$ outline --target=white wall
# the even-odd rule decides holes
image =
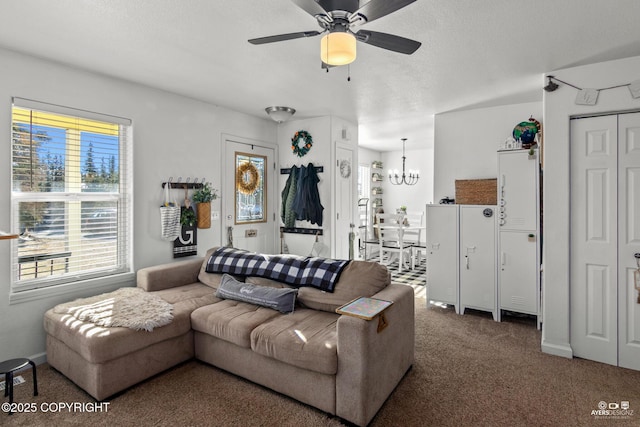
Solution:
[[[0,134],[10,137],[11,99],[14,96],[129,118],[133,121],[134,218],[133,229],[134,248],[133,265],[136,270],[146,266],[172,261],[171,244],[161,240],[158,208],[162,199],[161,183],[170,177],[205,177],[220,189],[220,146],[222,133],[275,143],[277,131],[277,125],[268,119],[261,119],[232,111],[181,96],[79,70],[5,50],[0,50],[0,62],[3,68],[0,89]],[[41,361],[45,347],[45,337],[42,325],[43,313],[58,303],[94,293],[95,289],[15,304],[8,303],[11,277],[11,248],[15,241],[0,241],[0,361],[17,357],[31,357]],[[0,161],[0,204],[0,230],[11,231],[10,187],[11,177],[10,157],[10,144],[6,143]],[[198,248],[201,255],[210,247],[221,243],[220,223],[215,221],[210,229],[198,230]],[[220,210],[219,199],[213,205],[214,210]]]
[[[279,193],[284,187],[289,175],[280,175],[280,168],[289,168],[293,166],[307,166],[310,162],[315,166],[324,166],[324,172],[317,175],[320,180],[318,187],[321,203],[324,208],[323,213],[323,222],[322,226],[305,221],[296,221],[296,227],[309,228],[323,228],[323,235],[320,239],[329,248],[331,244],[331,217],[330,213],[332,208],[330,171],[331,159],[331,118],[327,116],[309,119],[291,120],[278,125],[277,140],[279,147],[279,164],[277,165],[278,183]],[[305,256],[309,254],[315,240],[312,235],[285,233],[284,238],[290,253]],[[313,144],[309,152],[304,157],[298,157],[291,149],[292,139],[296,131],[306,130],[313,138]],[[280,216],[280,207],[277,211]],[[281,193],[280,198],[279,207],[281,203]]]
[[[624,87],[600,92],[596,106],[580,106],[575,104],[576,90],[566,85],[561,84],[556,91],[544,94],[544,175],[543,194],[544,216],[544,248],[543,252],[544,272],[544,287],[543,298],[544,312],[542,342],[542,351],[571,358],[570,333],[569,259],[570,243],[569,237],[570,211],[569,207],[570,195],[570,127],[569,120],[571,116],[628,110],[640,110],[640,99],[633,99],[630,95],[628,88]],[[549,74],[580,87],[591,88],[600,88],[629,83],[640,78],[640,56],[622,60],[612,61],[557,71]]]
[[[355,125],[340,118],[329,116],[295,120],[294,119],[278,125],[277,138],[279,147],[278,184],[280,193],[284,187],[289,175],[280,175],[279,168],[289,168],[295,165],[300,166],[312,163],[316,166],[323,166],[324,171],[318,174],[320,180],[318,187],[321,203],[324,208],[322,226],[305,221],[296,221],[296,227],[307,228],[323,228],[323,234],[318,240],[326,246],[326,250],[321,253],[322,256],[333,256],[330,248],[337,242],[333,241],[335,210],[334,191],[334,179],[336,175],[335,160],[335,147],[338,143],[353,147],[354,153],[354,165],[358,164],[357,155],[358,131]],[[309,255],[316,238],[312,235],[285,233],[283,237],[288,247],[290,253],[305,256]],[[299,157],[292,152],[291,145],[295,131],[307,130],[313,140],[313,145],[309,152],[303,157]],[[357,200],[355,174],[354,179],[354,200],[353,215],[356,211]],[[346,140],[342,136],[342,130],[346,130]],[[277,214],[280,215],[280,207]]]
[[[373,161],[382,161],[382,153],[374,150],[358,147],[358,165],[366,165],[370,167]],[[369,178],[370,180],[370,175]]]
[[[536,102],[462,111],[439,114],[435,115],[434,188],[434,203],[445,197],[455,198],[455,180],[463,179],[497,178],[497,157],[496,152],[500,144],[512,135],[513,128],[519,123],[527,120],[532,116],[542,122],[542,103]]]

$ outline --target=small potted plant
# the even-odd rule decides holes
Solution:
[[[212,188],[212,184],[208,182],[203,184],[202,188],[195,191],[193,195],[193,202],[196,203],[197,215],[197,227],[203,229],[210,228],[211,224],[211,201],[218,198],[217,190]]]
[[[180,222],[182,226],[190,227],[195,225],[196,223],[196,215],[194,211],[189,207],[184,207],[186,208],[182,209]]]

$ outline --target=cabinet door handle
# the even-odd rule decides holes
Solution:
[[[503,265],[503,267],[506,263],[506,256],[505,252],[501,252],[501,265]]]
[[[468,255],[465,255],[465,257],[466,269],[469,270],[470,268],[469,263],[469,259]]]

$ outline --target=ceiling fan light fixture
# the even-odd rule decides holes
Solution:
[[[281,123],[286,121],[292,117],[295,114],[296,110],[290,107],[280,106],[271,106],[266,108],[265,109],[266,113],[268,114],[270,118],[278,123]]]
[[[329,65],[335,66],[348,65],[356,59],[356,38],[353,34],[346,32],[332,32],[325,35],[321,41],[321,61]]]

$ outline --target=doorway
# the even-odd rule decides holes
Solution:
[[[223,167],[223,190],[221,200],[223,217],[222,223],[222,244],[254,252],[272,254],[277,252],[278,235],[277,231],[275,190],[277,186],[275,178],[275,147],[267,143],[226,136],[224,140]]]
[[[577,118],[571,120],[571,160],[570,243],[571,345],[575,356],[640,371],[640,300],[634,282],[634,273],[638,267],[634,254],[640,253],[640,112]]]

